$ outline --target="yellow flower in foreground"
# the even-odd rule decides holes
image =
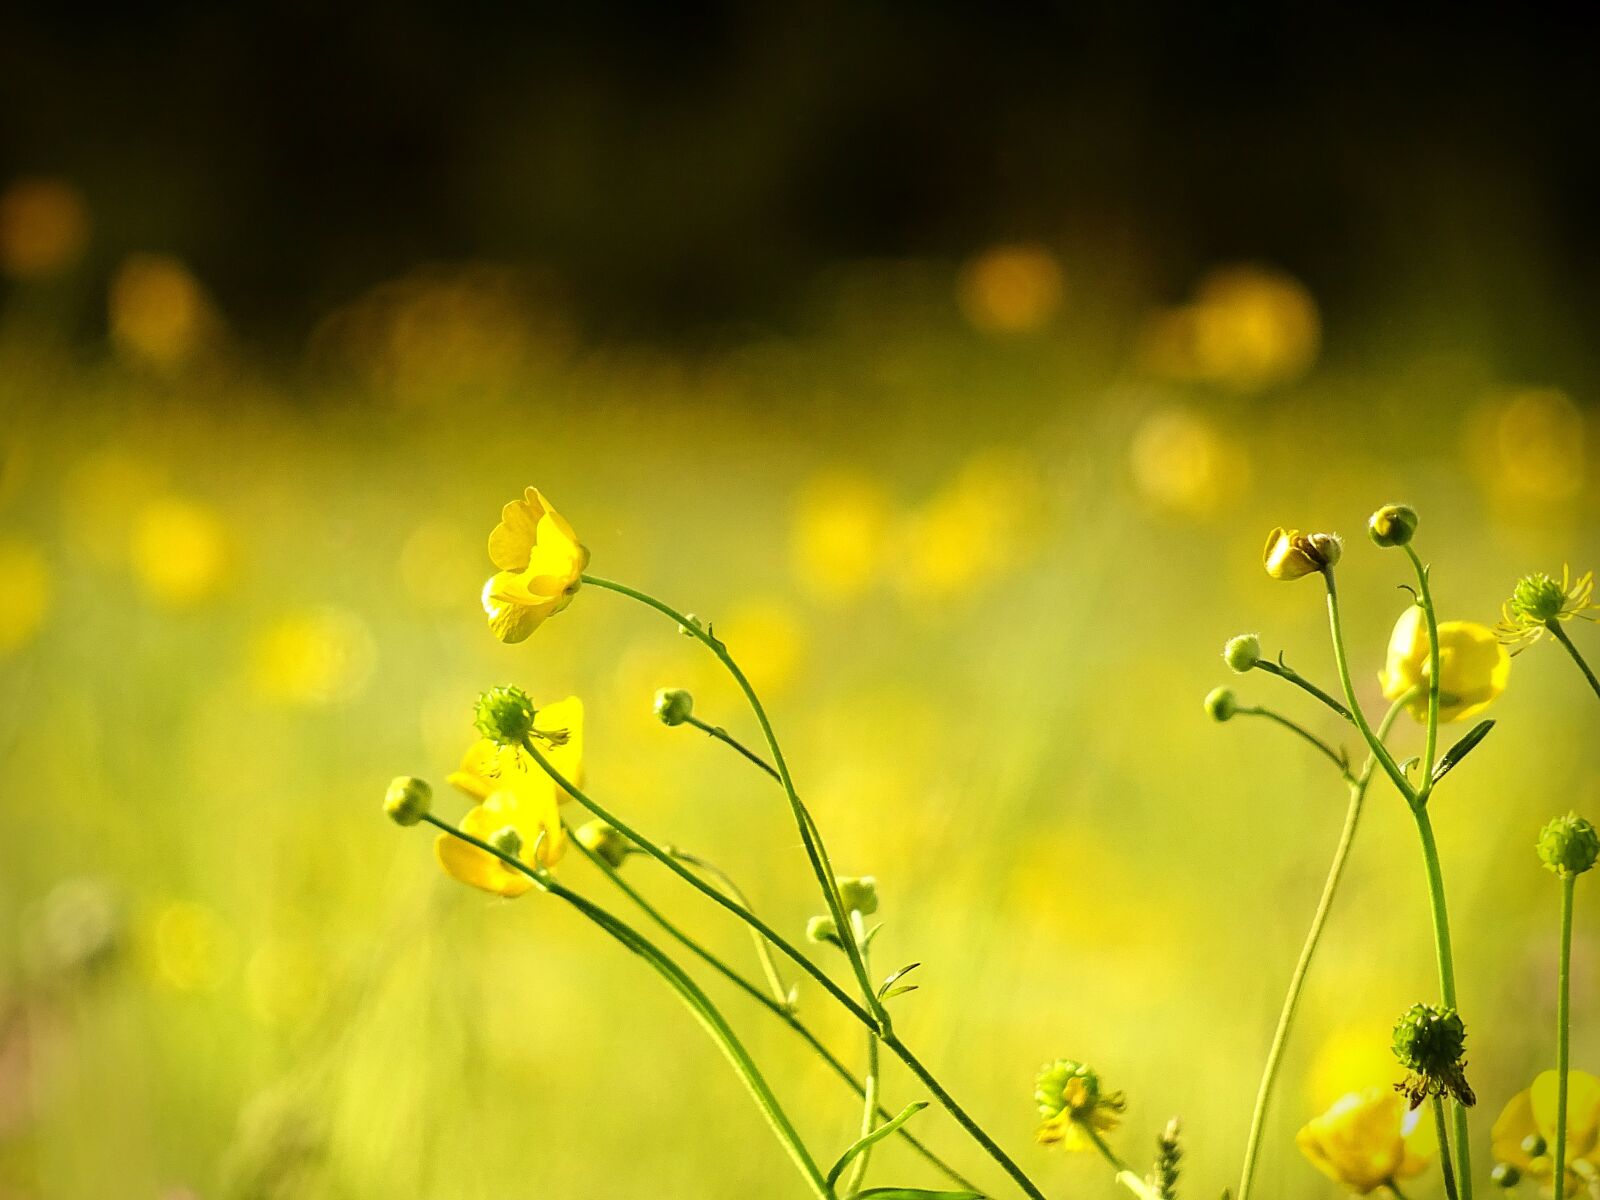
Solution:
[[[1555,1071],[1545,1071],[1534,1080],[1530,1088],[1519,1093],[1508,1102],[1492,1129],[1492,1148],[1495,1161],[1509,1163],[1547,1184],[1552,1180],[1556,1122],[1558,1076]],[[1593,1189],[1600,1180],[1600,1078],[1583,1071],[1570,1071],[1568,1078],[1567,1144],[1567,1195],[1575,1195],[1586,1185]],[[1543,1140],[1545,1153],[1533,1156],[1528,1149]]]
[[[1506,689],[1510,668],[1510,656],[1490,628],[1473,622],[1453,621],[1439,623],[1440,661],[1440,721],[1447,722],[1467,719],[1481,712]],[[1379,677],[1385,697],[1394,701],[1414,687],[1422,688],[1406,707],[1419,722],[1427,720],[1430,650],[1425,615],[1420,606],[1412,605],[1399,618],[1390,638],[1385,666]]]
[[[1404,1099],[1391,1089],[1370,1089],[1345,1095],[1324,1114],[1309,1121],[1296,1136],[1297,1146],[1317,1170],[1359,1195],[1365,1195],[1386,1184],[1415,1176],[1424,1171],[1437,1147],[1430,1124],[1420,1119],[1422,1110],[1408,1111]]]
[[[520,838],[519,859],[531,866],[553,866],[565,852],[566,842],[559,811],[560,802],[570,797],[522,750],[483,739],[469,747],[458,770],[449,776],[449,782],[479,802],[460,822],[461,830],[486,842],[503,829],[512,828]],[[449,834],[441,833],[434,846],[443,869],[460,881],[509,898],[523,894],[533,885],[530,879],[493,856]],[[583,705],[577,697],[572,697],[537,709],[534,736],[544,743],[540,750],[563,777],[581,786]]]
[[[546,619],[565,608],[578,590],[590,552],[578,542],[570,525],[552,508],[536,488],[528,487],[523,498],[503,507],[501,520],[490,535],[488,547],[491,560],[501,569],[485,583],[481,598],[493,634],[505,643],[517,643],[526,639]]]

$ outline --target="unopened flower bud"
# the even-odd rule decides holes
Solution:
[[[486,840],[488,844],[505,857],[515,859],[520,857],[524,844],[522,834],[514,827],[509,825],[492,832]]]
[[[431,786],[423,779],[407,776],[400,776],[391,781],[384,798],[384,812],[396,823],[403,826],[415,825],[430,811],[432,795]]]
[[[1207,694],[1203,702],[1204,709],[1211,718],[1219,723],[1228,721],[1236,714],[1238,707],[1235,695],[1231,689],[1224,687],[1217,687]]]
[[[1600,855],[1600,835],[1589,821],[1572,812],[1565,816],[1552,819],[1541,831],[1537,845],[1538,854],[1546,869],[1563,876],[1581,874],[1593,868]]]
[[[832,917],[827,915],[818,915],[810,918],[807,923],[805,933],[807,940],[815,944],[829,944],[842,947],[838,934],[837,926]]]
[[[1342,541],[1336,534],[1324,533],[1303,534],[1299,531],[1278,527],[1270,534],[1263,555],[1264,567],[1271,578],[1282,580],[1294,580],[1331,567],[1337,563],[1342,555]]]
[[[665,725],[670,727],[680,725],[689,719],[693,708],[693,697],[689,691],[679,688],[663,688],[656,692],[654,704],[655,715]]]
[[[514,686],[495,687],[481,695],[476,708],[476,727],[482,735],[500,745],[518,745],[533,733],[535,712],[532,701],[526,692]]]
[[[633,847],[627,838],[607,822],[596,819],[586,823],[575,830],[575,836],[581,845],[613,868],[620,868]]]
[[[1411,541],[1419,521],[1418,515],[1414,509],[1406,505],[1385,505],[1374,512],[1369,519],[1368,531],[1372,541],[1380,547],[1405,546]]]
[[[1233,671],[1243,674],[1249,672],[1261,660],[1261,644],[1258,636],[1253,634],[1243,634],[1230,639],[1225,645],[1223,653],[1224,660]]]
[[[1491,1172],[1491,1180],[1496,1186],[1508,1190],[1517,1186],[1521,1179],[1521,1170],[1513,1164],[1501,1162],[1495,1165]]]
[[[1547,1142],[1541,1134],[1535,1132],[1526,1136],[1520,1144],[1522,1150],[1531,1158],[1538,1158],[1547,1154],[1548,1150]]]
[[[842,906],[845,912],[859,912],[864,916],[874,914],[878,908],[878,898],[875,878],[871,876],[864,877],[841,877],[837,880]]]

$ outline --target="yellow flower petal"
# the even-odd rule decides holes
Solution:
[[[565,778],[581,789],[584,781],[583,768],[583,736],[584,708],[580,698],[572,696],[537,709],[534,724],[536,731],[566,735],[563,743],[540,746],[549,763]],[[561,803],[571,798],[568,793],[553,782],[535,764],[529,769],[537,772],[551,785]]]
[[[1295,1143],[1316,1169],[1358,1194],[1367,1195],[1390,1180],[1420,1171],[1427,1163],[1422,1142],[1411,1143],[1406,1135],[1416,1131],[1407,1125],[1404,1101],[1392,1090],[1372,1089],[1348,1094],[1333,1105],[1326,1113],[1310,1121],[1298,1132]]]
[[[1593,1152],[1600,1137],[1600,1079],[1584,1071],[1570,1071],[1568,1076],[1567,1149],[1569,1159],[1588,1158]],[[1537,1077],[1529,1090],[1532,1113],[1540,1133],[1553,1145],[1556,1134],[1558,1076],[1555,1071],[1545,1071]]]
[[[1530,1091],[1525,1090],[1515,1095],[1506,1105],[1494,1124],[1491,1136],[1492,1155],[1495,1161],[1509,1163],[1526,1172],[1531,1169],[1532,1159],[1522,1147],[1523,1140],[1539,1131],[1535,1120]]]
[[[1491,628],[1472,622],[1452,621],[1439,624],[1440,660],[1440,720],[1446,722],[1466,720],[1480,713],[1504,691],[1509,678],[1510,656]],[[1417,721],[1427,720],[1428,702],[1426,687],[1430,677],[1430,651],[1425,614],[1419,606],[1411,605],[1401,614],[1391,634],[1385,666],[1379,677],[1385,697],[1394,701],[1414,687],[1422,689],[1406,706]]]
[[[530,865],[553,866],[565,852],[565,838],[553,796],[532,796],[508,788],[492,792],[485,801],[467,813],[460,824],[463,831],[483,841],[507,826],[516,829],[523,839],[522,861]],[[507,898],[523,895],[532,885],[531,879],[489,854],[449,834],[441,834],[435,843],[436,855],[445,871],[460,881]]]

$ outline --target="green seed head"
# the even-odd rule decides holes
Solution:
[[[1589,821],[1572,812],[1565,816],[1553,819],[1541,830],[1537,845],[1539,857],[1547,869],[1563,876],[1580,874],[1592,869],[1600,855],[1600,835]]]
[[[1400,1064],[1408,1070],[1426,1075],[1442,1076],[1459,1069],[1464,1054],[1465,1032],[1464,1024],[1454,1009],[1440,1009],[1418,1003],[1405,1013],[1396,1024],[1393,1035],[1393,1050]]]
[[[1567,598],[1560,583],[1545,573],[1534,573],[1520,579],[1515,586],[1509,604],[1511,611],[1531,622],[1542,623],[1556,619],[1561,613]]]
[[[499,745],[518,745],[533,733],[535,712],[531,699],[525,691],[514,686],[495,687],[481,695],[477,704],[475,724],[481,734]]]

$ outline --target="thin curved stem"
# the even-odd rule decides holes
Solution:
[[[867,1067],[863,1089],[864,1108],[859,1136],[866,1139],[873,1131],[876,1124],[880,1081],[879,1040],[877,1035],[869,1031],[866,1037]],[[843,1195],[854,1196],[865,1180],[872,1148],[869,1144],[856,1158],[852,1164]],[[865,930],[859,911],[851,911],[851,934],[862,943],[862,955],[870,970],[870,950],[865,944]]]
[[[1354,841],[1375,763],[1370,755],[1360,776],[1350,781],[1350,798],[1339,840],[1305,941],[1293,972],[1269,1049],[1251,1118],[1238,1192],[1238,1200],[1249,1200],[1272,1092],[1310,966],[1331,911]],[[1403,706],[1410,698],[1409,694],[1395,702],[1379,725],[1377,732],[1380,740],[1386,737]]]
[[[1333,568],[1324,568],[1323,572],[1326,588],[1331,637],[1338,672],[1350,715],[1375,757],[1409,804],[1415,805],[1416,793],[1387,750],[1376,736],[1365,716],[1357,699],[1346,653]]]
[[[1287,729],[1298,736],[1326,756],[1339,769],[1341,776],[1348,778],[1348,761],[1343,755],[1337,752],[1325,742],[1299,724],[1264,706],[1241,706],[1235,710],[1236,715],[1252,715],[1264,717]]]
[[[761,729],[788,800],[810,864],[836,928],[845,929],[849,925],[836,877],[824,845],[797,791],[771,722],[757,693],[724,644],[698,622],[645,592],[611,580],[585,574],[581,577],[585,583],[626,596],[666,616],[712,651],[740,688]],[[845,950],[860,989],[864,1005],[880,1028],[887,1029],[889,1022],[888,1013],[877,997],[858,948],[846,941]]]
[[[1423,766],[1417,803],[1425,803],[1432,786],[1433,773],[1436,760],[1440,697],[1440,645],[1436,609],[1432,599],[1430,587],[1430,573],[1411,545],[1407,544],[1403,547],[1414,568],[1418,583],[1418,599],[1424,613],[1429,645],[1428,715],[1427,717]]]
[[[860,1097],[863,1091],[862,1085],[851,1070],[787,1007],[775,1001],[760,988],[669,919],[624,878],[619,870],[573,838],[573,843],[607,879],[660,928],[725,979],[788,1026]],[[933,1167],[959,1187],[975,1190],[974,1185],[902,1126],[895,1133]],[[895,1115],[880,1106],[877,1114],[886,1121]]]
[[[542,870],[536,869],[428,813],[423,819],[443,831],[496,857],[499,861],[529,877],[540,889],[571,905],[632,952],[645,960],[673,989],[724,1054],[747,1087],[762,1114],[818,1200],[834,1200],[823,1175],[751,1057],[721,1013],[680,966],[645,937],[623,921],[569,889]]]
[[[721,727],[704,722],[690,714],[685,718],[685,722],[730,747],[769,775],[781,784],[783,779],[776,769],[757,753],[751,750]]]
[[[1575,645],[1562,627],[1559,620],[1548,621],[1546,627],[1551,633],[1566,649],[1598,697],[1600,697],[1600,680],[1589,666]]]
[[[557,770],[530,739],[519,744],[560,787],[592,815],[604,821],[698,891],[760,932],[775,948],[824,988],[851,1016],[871,1030],[883,1027],[858,1003],[786,939],[754,914],[702,880],[658,845],[592,799]],[[948,1112],[1032,1200],[1046,1200],[1024,1171],[965,1111],[900,1040],[886,1031],[883,1042],[923,1083]]]
[[[1347,721],[1353,721],[1350,710],[1322,689],[1302,676],[1291,667],[1262,658],[1253,665],[1253,669],[1260,670],[1278,677],[1302,689]]]
[[[1093,1145],[1116,1172],[1116,1180],[1142,1200],[1159,1200],[1158,1194],[1111,1149],[1096,1129],[1086,1122],[1077,1122],[1077,1128]]]
[[[758,932],[750,930],[759,963],[777,1003],[787,1009],[792,1008],[794,991],[783,979],[773,958],[770,943]],[[753,906],[729,875],[710,861],[670,845],[663,848],[674,857],[708,876],[746,910],[753,911]]]
[[[1561,880],[1560,954],[1558,972],[1558,1014],[1557,1067],[1558,1082],[1554,1166],[1554,1200],[1564,1200],[1565,1193],[1570,1023],[1570,963],[1576,874],[1562,872]]]

